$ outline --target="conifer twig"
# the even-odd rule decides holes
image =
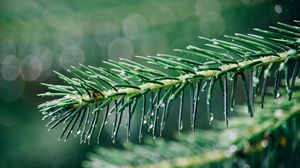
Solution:
[[[159,54],[155,56],[135,56],[148,63],[141,64],[131,60],[123,59],[119,62],[109,60],[103,62],[113,67],[109,69],[99,67],[80,65],[81,68],[72,67],[68,71],[71,77],[55,72],[67,85],[61,85],[43,84],[53,91],[39,94],[39,96],[61,97],[39,105],[39,109],[44,115],[44,119],[52,119],[47,125],[51,129],[62,123],[67,123],[61,135],[66,140],[73,131],[73,127],[77,126],[77,130],[81,132],[81,142],[89,142],[97,127],[99,113],[109,114],[114,113],[115,117],[113,124],[112,138],[114,143],[123,117],[128,116],[127,126],[128,138],[129,136],[131,119],[142,96],[149,100],[149,108],[145,109],[147,103],[143,103],[143,113],[140,124],[147,127],[155,137],[158,131],[162,134],[169,115],[172,102],[182,94],[186,87],[190,85],[191,107],[191,128],[195,130],[200,93],[203,89],[207,91],[207,112],[210,124],[213,120],[214,113],[211,105],[212,93],[215,87],[215,83],[219,82],[222,90],[222,94],[226,95],[224,99],[229,100],[230,110],[235,106],[236,81],[241,79],[245,98],[248,108],[248,112],[251,117],[254,113],[253,108],[254,96],[261,92],[261,107],[263,107],[267,84],[270,78],[274,76],[275,82],[273,94],[278,94],[279,82],[284,72],[285,87],[290,100],[292,96],[295,82],[299,75],[300,63],[299,45],[300,31],[299,22],[295,20],[295,26],[282,23],[278,23],[278,27],[272,27],[268,30],[253,29],[263,35],[243,34],[235,34],[235,36],[225,36],[227,40],[200,38],[208,42],[204,48],[190,45],[183,49],[173,50],[179,55]],[[226,86],[222,84],[224,76],[233,82],[232,93],[229,97],[227,81]],[[99,133],[100,135],[107,122],[108,115],[104,115]],[[251,72],[250,82],[246,81],[245,74],[247,70]],[[225,123],[228,124],[227,120],[228,110],[224,107]],[[288,73],[292,67],[293,74]],[[179,124],[183,118],[179,117]],[[122,115],[127,111],[128,115]],[[140,128],[140,134],[144,131]]]

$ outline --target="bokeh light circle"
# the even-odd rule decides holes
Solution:
[[[19,68],[19,61],[17,57],[13,55],[9,55],[5,57],[4,57],[1,64],[1,75],[3,79],[8,81],[12,81],[17,79],[20,73]]]
[[[126,38],[118,38],[116,39],[115,39],[109,44],[108,49],[108,55],[110,59],[117,60],[121,57],[123,58],[127,58],[129,59],[133,57],[134,52],[133,43],[132,45],[131,41]]]
[[[146,20],[142,15],[134,14],[132,15],[131,15],[126,18],[125,19],[123,25],[123,31],[126,37],[132,40],[137,39],[145,30],[148,26],[148,22]]]
[[[95,27],[94,39],[98,45],[103,47],[107,47],[112,40],[118,38],[120,34],[120,29],[117,24],[116,24],[112,22],[103,22]]]
[[[23,59],[20,66],[20,71],[22,79],[28,81],[33,81],[39,78],[40,75],[42,71],[42,64],[38,56],[32,55],[28,55],[23,58]]]
[[[69,68],[69,66],[75,66],[79,64],[79,63],[83,64],[85,59],[85,55],[84,53],[79,47],[75,46],[68,46],[63,49],[60,55],[59,62],[61,67],[64,68]]]

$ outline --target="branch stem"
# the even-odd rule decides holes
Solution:
[[[228,72],[238,69],[238,71],[243,71],[245,67],[252,65],[250,64],[258,63],[250,67],[252,68],[257,67],[265,65],[276,62],[280,63],[286,61],[288,58],[289,54],[293,52],[292,50],[280,53],[278,56],[267,56],[251,60],[245,60],[241,62],[237,63],[228,64],[222,65],[218,68],[221,70],[202,70],[198,71],[194,74],[190,73],[178,76],[176,80],[172,79],[164,79],[159,82],[162,84],[152,83],[145,83],[138,86],[141,89],[133,88],[125,88],[114,90],[116,89],[112,89],[104,91],[96,97],[91,97],[88,95],[66,95],[78,102],[78,106],[86,106],[92,103],[98,102],[111,97],[119,97],[120,95],[124,95],[128,96],[142,92],[146,90],[156,90],[169,87],[175,85],[182,84],[187,81],[192,82],[197,81],[201,79],[206,79],[212,77],[217,76],[223,72]],[[300,55],[296,56],[299,57]]]

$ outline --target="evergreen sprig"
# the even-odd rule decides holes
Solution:
[[[154,137],[163,133],[164,127],[169,115],[172,102],[179,97],[180,103],[178,122],[178,131],[182,130],[182,116],[184,99],[186,95],[185,90],[189,87],[191,127],[195,131],[200,92],[206,91],[207,113],[209,124],[215,118],[211,108],[212,93],[216,83],[219,83],[224,99],[224,116],[226,124],[228,124],[228,111],[234,107],[237,81],[242,80],[244,96],[247,103],[249,115],[254,116],[254,97],[261,92],[261,107],[263,107],[267,83],[270,78],[275,78],[273,93],[276,99],[281,79],[284,78],[288,99],[292,98],[296,78],[299,77],[299,65],[300,21],[294,21],[294,25],[278,23],[277,27],[270,26],[270,30],[253,29],[260,34],[236,34],[232,36],[225,36],[226,40],[198,37],[208,42],[205,46],[201,47],[189,45],[184,49],[175,49],[175,54],[158,54],[154,56],[135,56],[148,63],[143,64],[123,58],[119,62],[111,60],[102,61],[112,67],[108,69],[100,67],[80,65],[80,68],[72,66],[68,76],[55,72],[65,83],[65,85],[43,84],[53,91],[38,95],[45,97],[59,97],[38,106],[44,116],[43,119],[51,119],[48,124],[49,130],[62,123],[66,123],[60,137],[66,139],[74,132],[81,135],[81,142],[90,142],[91,137],[95,134],[96,128],[99,123],[99,114],[103,113],[102,123],[97,131],[99,141],[109,115],[114,114],[112,133],[112,140],[115,141],[125,110],[128,109],[126,126],[128,139],[130,135],[130,126],[132,117],[135,111],[142,112],[138,139],[142,138],[144,130],[151,131]],[[250,71],[250,79],[247,83],[245,75],[246,71]],[[228,81],[232,81],[232,88],[229,94]],[[142,109],[136,109],[138,102],[142,102]]]
[[[286,99],[282,97],[275,101],[270,98],[267,100],[266,109],[262,110],[257,108],[256,117],[252,120],[247,120],[244,113],[244,108],[239,108],[238,116],[232,119],[230,128],[224,130],[222,125],[219,121],[213,124],[212,130],[199,130],[192,134],[190,133],[179,136],[174,140],[159,139],[155,141],[146,138],[146,143],[142,145],[140,144],[125,143],[123,149],[117,149],[97,147],[95,152],[89,154],[87,160],[82,163],[85,168],[106,167],[141,167],[154,168],[158,167],[162,168],[181,167],[273,167],[277,167],[282,164],[286,167],[299,167],[299,158],[298,154],[300,150],[299,141],[299,127],[297,124],[300,120],[300,92],[296,91],[294,100],[290,102]]]

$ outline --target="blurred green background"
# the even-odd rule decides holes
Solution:
[[[79,138],[71,138],[66,142],[58,142],[57,139],[61,129],[56,129],[50,132],[44,126],[46,121],[41,121],[42,117],[36,106],[46,100],[35,96],[39,93],[46,91],[44,87],[40,86],[39,82],[60,83],[57,77],[53,75],[52,70],[62,71],[71,65],[77,65],[81,63],[92,65],[103,66],[100,60],[111,59],[116,60],[120,57],[133,59],[133,55],[148,55],[167,52],[171,53],[173,48],[182,48],[189,44],[198,45],[202,43],[197,37],[199,35],[207,37],[220,37],[224,34],[231,34],[236,32],[245,33],[251,33],[253,27],[264,28],[278,21],[289,23],[294,19],[300,19],[300,1],[296,0],[191,0],[187,1],[177,0],[154,0],[150,1],[134,0],[121,1],[101,0],[88,0],[84,1],[78,0],[1,0],[0,5],[0,167],[81,167],[81,163],[87,152],[93,150],[96,144],[79,144]],[[102,146],[111,146],[109,135],[105,135]],[[203,121],[201,127],[207,127],[207,121]],[[172,128],[172,124],[167,127]]]

